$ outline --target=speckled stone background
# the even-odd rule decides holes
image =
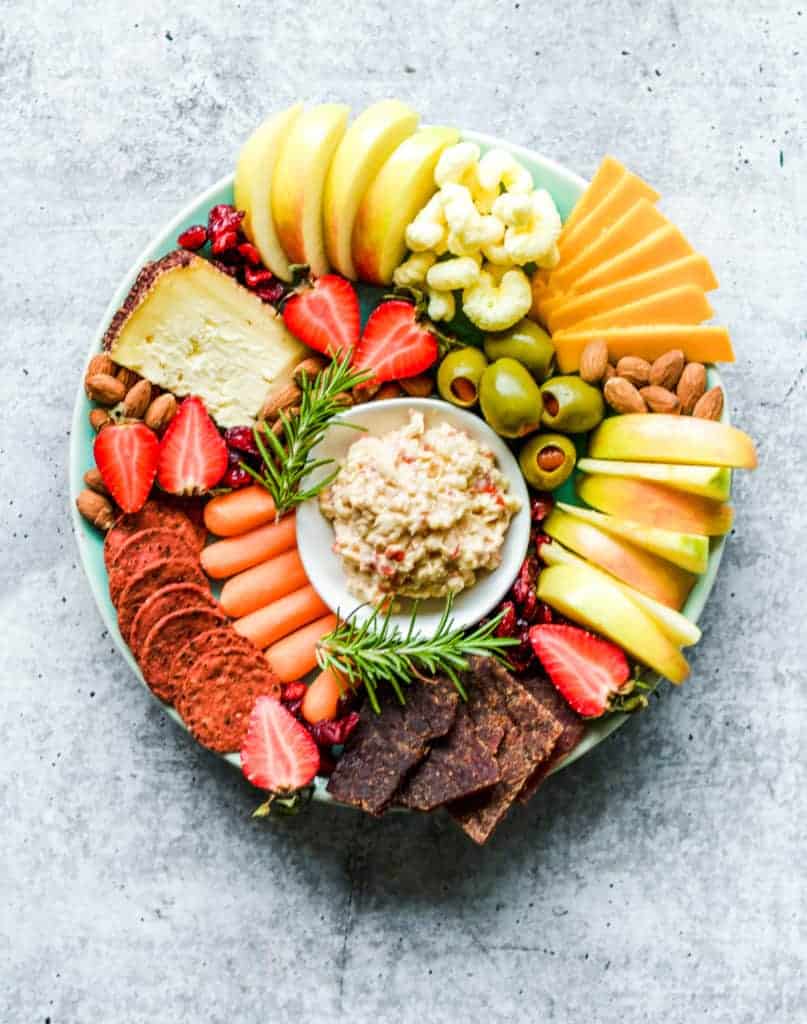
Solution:
[[[807,1019],[805,907],[805,686],[807,579],[805,525],[805,84],[807,9],[783,0],[531,3],[222,2],[123,3],[1,0],[0,10],[0,134],[3,154],[0,373],[2,573],[0,812],[0,1020],[5,1024],[132,1022],[485,1021],[799,1024]],[[66,462],[70,412],[88,341],[117,281],[155,230],[187,199],[231,168],[239,144],[264,113],[299,98],[348,100],[356,109],[387,94],[409,99],[427,118],[494,132],[547,153],[589,176],[604,152],[614,152],[663,191],[663,209],[712,260],[722,283],[714,304],[733,332],[739,360],[726,374],[737,421],[760,440],[761,469],[736,483],[737,527],[705,617],[691,683],[662,697],[596,752],[548,783],[527,810],[510,818],[487,850],[475,849],[443,818],[396,817],[378,822],[344,811],[315,808],[302,819],[266,825],[249,820],[256,792],[172,725],[129,673],[104,630],[81,571],[67,513]]]

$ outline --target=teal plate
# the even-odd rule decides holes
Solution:
[[[77,513],[75,499],[83,488],[83,474],[93,463],[92,448],[95,435],[87,420],[91,405],[79,381],[73,413],[69,458],[69,479],[71,512],[81,560],[104,624],[130,668],[150,694],[136,663],[118,630],[116,614],[109,597],[101,534]],[[86,362],[100,350],[102,337],[113,315],[123,303],[143,265],[176,249],[176,237],[191,224],[205,222],[209,208],[216,204],[233,202],[233,176],[228,175],[199,195],[165,226],[140,255],[118,286],[103,316],[87,353]],[[494,146],[508,150],[530,169],[537,187],[545,188],[552,194],[564,221],[587,184],[585,180],[557,163],[529,150],[477,132],[465,131],[462,139],[478,143],[483,151]],[[725,537],[713,542],[707,572],[699,578],[683,610],[688,619],[697,623],[714,584],[725,544]],[[565,767],[586,754],[622,725],[628,716],[616,714],[591,724],[583,740],[555,770]],[[362,288],[362,306],[365,317],[381,293],[379,289]],[[317,779],[315,798],[330,802],[323,779]],[[177,712],[167,705],[161,705],[173,721],[185,728]],[[570,484],[560,493],[564,500],[578,502]],[[240,766],[239,754],[222,755],[236,767]],[[710,387],[720,382],[715,370],[710,368]],[[728,411],[722,417],[728,423]]]

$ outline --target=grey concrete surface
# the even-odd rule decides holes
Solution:
[[[3,0],[0,4],[0,134],[3,156],[0,373],[2,572],[0,815],[0,1023],[7,1024],[193,1021],[546,1022],[794,1024],[807,1020],[805,905],[805,685],[807,578],[805,455],[805,70],[807,10],[799,0],[539,3],[287,3],[123,3]],[[613,151],[662,190],[663,208],[712,260],[722,283],[714,304],[733,332],[739,361],[725,373],[737,420],[760,440],[761,469],[736,483],[737,523],[693,659],[693,679],[543,789],[530,807],[507,822],[488,849],[477,850],[441,818],[373,820],[321,807],[296,820],[267,825],[250,821],[255,791],[171,725],[133,679],[105,633],[81,571],[67,513],[66,462],[70,412],[88,340],[118,279],[155,230],[189,197],[230,169],[239,143],[262,115],[297,98],[345,100],[356,108],[388,94],[407,98],[428,118],[499,133],[591,174],[602,154]]]

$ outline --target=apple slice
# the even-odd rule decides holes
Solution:
[[[379,285],[391,283],[393,270],[401,263],[406,253],[405,229],[435,192],[434,170],[443,150],[459,140],[459,131],[444,127],[427,127],[421,129],[400,144],[385,163],[367,190],[360,204],[353,231],[352,253],[357,275],[360,279]]]
[[[709,540],[705,536],[643,525],[642,523],[559,502],[557,507],[568,514],[625,540],[691,572],[700,574],[707,570],[709,554]]]
[[[740,430],[719,422],[691,417],[660,414],[629,414],[607,418],[592,434],[589,447],[589,456],[595,458],[743,468],[752,469],[758,465],[754,444],[750,437]]]
[[[275,167],[271,197],[272,213],[277,236],[291,264],[307,264],[315,277],[327,273],[329,266],[325,250],[322,217],[322,200],[325,181],[335,150],[344,135],[350,108],[341,104],[322,104],[304,112],[295,120],[280,150]]]
[[[582,568],[574,566],[556,565],[543,570],[538,581],[538,597],[562,614],[620,645],[627,653],[675,683],[682,683],[689,675],[689,666],[681,653],[648,614],[623,593],[617,585]]]
[[[246,235],[257,248],[264,264],[275,276],[285,281],[291,281],[289,262],[279,240],[273,220],[271,203],[272,185],[278,155],[283,142],[302,112],[303,104],[297,104],[292,107],[267,118],[246,142],[240,152],[235,173],[234,194],[235,206],[246,213],[242,226]]]
[[[679,612],[607,574],[566,549],[556,541],[547,541],[540,546],[539,554],[545,565],[566,565],[578,567],[595,574],[600,578],[617,586],[632,600],[648,613],[674,644],[679,647],[691,646],[699,642],[701,635],[700,629]]]
[[[332,266],[344,276],[353,279],[357,277],[352,255],[352,234],[359,206],[369,186],[393,151],[416,130],[420,116],[404,103],[394,99],[381,101],[369,107],[359,115],[344,135],[334,155],[326,181],[323,202],[323,215],[326,251]]]
[[[687,494],[653,482],[616,477],[595,475],[578,478],[577,491],[582,500],[599,511],[652,527],[706,536],[720,536],[728,532],[733,522],[733,511],[731,506],[693,495]]]
[[[578,518],[570,516],[556,507],[543,524],[544,532],[598,567],[663,604],[680,611],[695,582],[695,576],[650,553],[608,533]]]
[[[587,474],[645,480],[664,485],[677,491],[698,495],[720,502],[728,500],[730,496],[731,480],[731,470],[725,467],[703,466],[672,465],[661,463],[648,463],[586,458],[577,461],[577,468]]]

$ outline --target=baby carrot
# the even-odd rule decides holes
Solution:
[[[307,585],[308,581],[296,548],[274,557],[232,577],[222,587],[219,602],[223,610],[232,617],[240,617],[255,611],[286,595]]]
[[[230,537],[213,543],[203,549],[200,556],[203,569],[210,576],[216,579],[228,578],[296,546],[295,517],[291,515],[280,520],[256,528],[239,536]]]
[[[335,615],[327,615],[306,626],[287,637],[277,642],[267,649],[266,656],[272,668],[283,683],[299,680],[316,666],[316,643],[336,627],[337,619]]]
[[[258,483],[223,495],[216,496],[207,503],[204,510],[204,522],[211,534],[226,537],[237,536],[275,519],[275,504],[269,492]]]
[[[318,675],[308,688],[304,696],[301,710],[304,718],[311,724],[326,720],[330,720],[336,717],[339,700],[346,687],[342,686],[336,676],[330,670],[325,670]]]
[[[322,600],[312,586],[308,585],[282,598],[235,621],[233,626],[236,631],[258,647],[265,648],[328,613],[328,607]]]

